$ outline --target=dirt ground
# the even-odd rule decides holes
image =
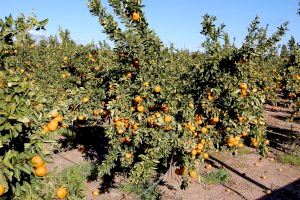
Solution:
[[[270,154],[263,158],[256,154],[254,149],[246,147],[242,153],[234,156],[228,152],[220,152],[212,153],[209,162],[213,167],[210,169],[206,169],[204,164],[200,169],[201,175],[217,169],[226,169],[230,174],[230,180],[224,184],[206,184],[194,181],[190,183],[186,190],[180,190],[180,179],[177,175],[169,176],[159,188],[163,200],[209,200],[228,199],[232,200],[247,199],[300,199],[300,168],[287,164],[281,164],[278,160],[278,154],[281,152],[287,152],[296,146],[299,146],[300,130],[300,123],[296,122],[288,122],[287,118],[290,114],[290,108],[275,106],[266,106],[265,114],[268,126],[268,136],[271,142]],[[69,149],[54,155],[54,162],[50,165],[50,169],[56,167],[60,170],[73,165],[88,162],[85,156],[83,156],[82,151],[75,149]],[[97,197],[92,196],[92,191],[98,188],[100,184],[96,181],[86,183],[87,187],[87,200],[94,200],[99,199],[104,200],[138,199],[133,195],[129,195],[116,188],[121,183],[121,179],[116,181],[116,185],[107,192]],[[271,194],[267,194],[268,189],[272,191]]]

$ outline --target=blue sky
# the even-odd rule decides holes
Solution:
[[[300,16],[296,14],[299,0],[144,0],[143,3],[146,7],[144,8],[149,24],[163,40],[165,44],[174,43],[175,47],[180,48],[185,48],[198,51],[203,38],[199,33],[201,29],[200,24],[203,15],[207,13],[218,17],[218,22],[226,25],[225,30],[229,33],[231,38],[236,37],[236,44],[240,44],[242,40],[246,35],[248,25],[257,14],[259,16],[263,25],[269,24],[271,33],[276,30],[276,27],[286,21],[289,21],[289,31],[283,41],[286,42],[292,34],[299,43],[300,39]],[[69,29],[74,40],[80,43],[85,43],[107,39],[106,35],[102,33],[102,27],[97,23],[97,19],[90,14],[87,7],[87,0],[28,0],[24,1],[16,0],[0,0],[0,17],[3,18],[11,13],[14,17],[24,12],[27,15],[33,12],[40,19],[48,18],[49,22],[46,28],[48,34],[56,34],[59,27]]]

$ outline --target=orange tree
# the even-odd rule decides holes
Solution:
[[[282,68],[281,72],[283,77],[282,81],[283,91],[284,95],[293,103],[294,112],[292,116],[294,118],[299,118],[299,114],[300,88],[300,48],[293,37],[291,37],[291,38],[288,42],[286,52],[281,54],[282,62]]]
[[[13,197],[14,193],[19,190],[25,185],[30,183],[32,178],[36,176],[37,170],[42,168],[45,172],[47,167],[41,166],[34,167],[31,160],[34,155],[39,155],[39,158],[45,159],[47,153],[43,145],[44,137],[37,133],[42,130],[40,126],[41,116],[33,107],[37,104],[41,101],[30,89],[30,83],[25,81],[19,76],[8,75],[9,69],[7,66],[6,59],[17,53],[14,43],[13,38],[20,42],[24,42],[27,38],[28,31],[32,28],[40,29],[45,25],[46,21],[38,22],[34,17],[26,18],[22,15],[15,20],[10,16],[0,20],[0,55],[1,59],[0,68],[1,69],[0,76],[0,126],[0,184],[1,192],[0,197]],[[45,162],[41,160],[40,164]]]
[[[206,15],[202,23],[202,33],[208,38],[203,44],[205,51],[202,55],[196,53],[192,55],[174,52],[172,48],[165,48],[158,37],[149,27],[142,9],[141,1],[108,1],[114,12],[124,26],[120,28],[113,15],[109,14],[99,0],[89,0],[89,8],[92,14],[98,17],[100,24],[104,27],[104,31],[115,44],[115,51],[118,56],[116,61],[119,65],[109,68],[102,73],[103,80],[102,87],[104,91],[105,112],[109,114],[111,122],[106,124],[105,133],[110,141],[107,155],[99,167],[99,175],[102,176],[113,173],[120,168],[128,174],[128,183],[145,187],[156,180],[160,181],[160,176],[172,165],[179,166],[177,172],[183,175],[183,187],[187,184],[188,177],[198,178],[196,167],[199,161],[209,158],[207,150],[224,147],[235,149],[247,144],[257,147],[262,154],[266,152],[269,141],[265,139],[265,122],[262,113],[266,92],[270,91],[260,84],[255,72],[259,70],[261,66],[267,69],[276,44],[284,33],[286,28],[286,24],[282,25],[269,39],[266,35],[267,28],[258,28],[259,20],[255,19],[249,29],[249,34],[246,38],[242,47],[237,48],[229,42],[229,36],[223,30],[224,26],[216,27],[215,22],[216,18]],[[181,62],[176,58],[182,58]]]

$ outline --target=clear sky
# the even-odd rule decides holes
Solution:
[[[300,16],[296,14],[299,0],[144,0],[145,10],[148,21],[150,25],[162,39],[166,44],[173,43],[178,48],[184,48],[198,51],[203,38],[199,33],[201,29],[200,24],[203,15],[207,13],[218,17],[218,22],[226,25],[226,30],[230,35],[231,38],[235,37],[238,45],[246,35],[248,25],[257,14],[261,19],[262,25],[270,24],[270,34],[281,24],[286,21],[289,21],[289,31],[285,37],[284,42],[292,35],[300,42]],[[59,27],[69,29],[71,33],[71,37],[77,42],[82,43],[107,39],[106,35],[102,33],[102,28],[97,22],[97,18],[91,16],[87,7],[87,0],[0,0],[0,17],[3,18],[11,13],[14,17],[22,13],[26,14],[35,13],[39,19],[49,18],[49,22],[46,28],[48,34],[56,34]]]

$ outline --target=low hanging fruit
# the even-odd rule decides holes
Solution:
[[[161,91],[161,87],[158,85],[154,87],[154,92],[156,93],[160,93]]]
[[[39,167],[43,165],[44,163],[42,159],[39,155],[36,155],[32,157],[31,162],[34,167]]]
[[[44,166],[40,166],[36,168],[35,173],[36,176],[42,177],[46,175],[48,171],[46,167]]]
[[[58,122],[56,120],[52,120],[48,123],[47,127],[49,131],[55,131],[58,127]]]
[[[4,195],[5,191],[5,187],[2,185],[0,185],[0,197],[2,197]]]
[[[63,187],[62,187],[58,188],[58,190],[56,192],[56,197],[59,199],[63,199],[67,197],[68,193],[67,188]]]

